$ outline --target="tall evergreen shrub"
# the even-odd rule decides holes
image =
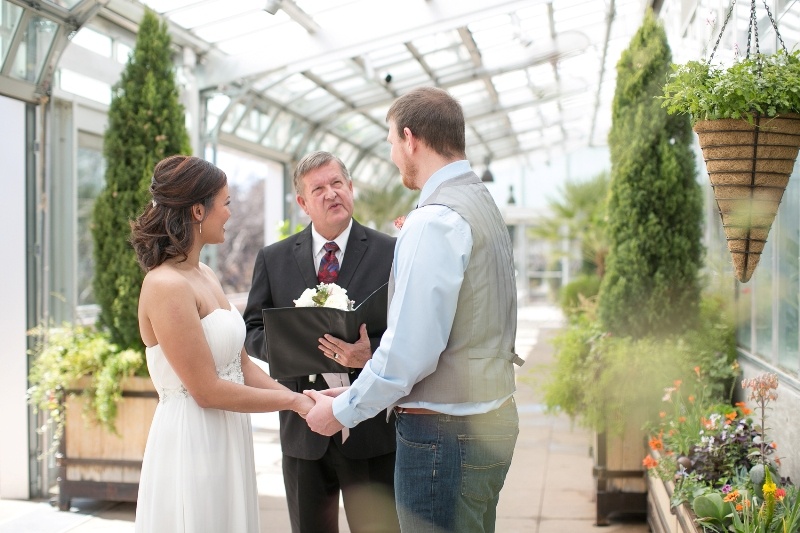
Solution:
[[[609,250],[606,273],[601,284],[599,303],[599,319],[604,329],[614,334],[636,338],[681,331],[696,320],[700,295],[698,275],[702,259],[701,235],[702,195],[697,182],[689,117],[668,115],[655,96],[663,94],[662,88],[670,68],[671,54],[664,29],[652,14],[648,12],[643,24],[617,63],[617,83],[612,112],[612,126],[609,136],[612,170],[607,220]]]
[[[104,154],[107,164],[104,189],[95,202],[92,227],[95,267],[93,286],[96,300],[100,306],[99,325],[108,329],[112,341],[121,347],[141,349],[137,315],[138,301],[143,275],[128,239],[130,232],[129,221],[138,215],[147,200],[152,171],[156,162],[169,155],[190,153],[189,138],[185,127],[184,108],[179,102],[179,91],[175,81],[171,51],[171,41],[166,24],[148,9],[142,20],[134,49],[118,83],[114,86],[104,141]]]

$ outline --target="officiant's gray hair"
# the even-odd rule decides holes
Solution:
[[[315,151],[304,156],[298,163],[295,169],[293,177],[293,184],[297,194],[301,194],[302,182],[302,178],[307,174],[332,162],[336,162],[340,168],[344,177],[348,182],[351,181],[351,176],[344,163],[338,157],[331,153],[324,151]]]

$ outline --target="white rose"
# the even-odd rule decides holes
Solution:
[[[316,306],[312,299],[316,294],[316,289],[309,288],[305,290],[297,300],[293,300],[296,307],[312,307]]]
[[[344,310],[349,310],[350,303],[344,290],[340,290],[338,291],[334,291],[330,294],[325,302],[324,307],[329,307],[336,308]]]

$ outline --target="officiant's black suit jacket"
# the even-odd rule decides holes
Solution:
[[[245,345],[248,354],[268,362],[265,349],[262,308],[291,307],[305,289],[315,287],[318,283],[313,261],[311,224],[303,230],[283,240],[261,249],[255,262],[252,285],[244,314],[247,330]],[[346,289],[349,297],[357,305],[388,280],[393,259],[395,238],[365,227],[354,220],[340,269],[337,284]],[[333,440],[345,456],[354,459],[365,459],[393,452],[395,448],[394,414],[387,423],[386,412],[381,412],[375,417],[361,423],[351,430],[349,439],[342,445],[341,432],[334,435]],[[302,418],[292,411],[281,411],[279,415],[282,451],[286,455],[300,459],[317,460],[323,456],[332,438],[313,433]],[[309,389],[323,390],[328,388],[321,375],[312,384],[307,375],[290,380],[279,380],[282,384],[297,392]],[[371,338],[373,353],[380,342],[380,338]],[[359,376],[361,370],[355,370],[350,374],[351,382]]]

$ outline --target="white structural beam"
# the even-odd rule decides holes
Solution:
[[[263,75],[274,71],[301,72],[332,61],[360,56],[372,50],[410,41],[419,37],[464,26],[473,21],[530,7],[549,0],[502,0],[494,2],[483,0],[434,0],[426,2],[416,1],[394,2],[358,2],[350,3],[315,16],[321,29],[313,34],[299,36],[288,27],[277,26],[264,33],[258,49],[237,56],[211,57],[199,68],[198,81],[201,89],[210,88]],[[375,21],[387,21],[377,25]]]

